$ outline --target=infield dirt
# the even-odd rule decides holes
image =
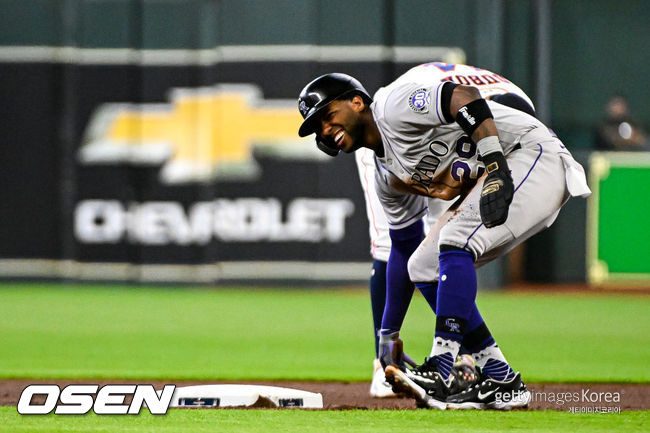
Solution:
[[[109,383],[151,383],[158,389],[162,389],[163,384],[172,383],[181,386],[204,384],[235,383],[265,385],[285,387],[321,393],[323,397],[324,409],[332,410],[355,409],[416,409],[415,401],[407,398],[391,398],[377,399],[369,396],[369,383],[313,382],[294,382],[290,381],[222,382],[217,381],[207,382],[173,382],[150,381],[144,382],[120,380],[103,381],[81,380],[16,379],[0,381],[0,406],[16,406],[22,390],[30,384],[57,384],[62,387],[72,383],[90,383],[102,385]],[[650,410],[650,384],[527,384],[532,394],[531,410],[551,410],[614,413],[626,410]]]

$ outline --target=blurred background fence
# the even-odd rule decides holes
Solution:
[[[1,0],[0,5],[0,257],[0,276],[168,282],[200,282],[262,280],[364,281],[370,260],[364,203],[353,158],[343,156],[334,161],[318,153],[310,139],[298,140],[296,98],[303,85],[321,73],[340,71],[356,76],[373,92],[413,65],[431,61],[464,62],[498,72],[516,83],[533,98],[541,118],[553,128],[585,167],[594,146],[593,131],[610,96],[624,94],[641,124],[650,125],[647,28],[650,14],[647,1],[472,0],[450,1],[402,0],[145,0]],[[500,261],[489,276],[496,285],[508,280],[505,273],[530,282],[580,282],[585,280],[586,201],[572,200],[552,228],[530,240],[517,263]]]

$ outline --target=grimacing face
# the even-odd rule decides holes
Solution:
[[[340,148],[343,152],[350,153],[355,151],[363,145],[362,139],[364,134],[364,128],[361,118],[361,113],[366,106],[363,100],[360,96],[356,95],[350,99],[344,100],[336,100],[329,104],[320,118],[320,131],[317,132],[320,137],[334,147]]]

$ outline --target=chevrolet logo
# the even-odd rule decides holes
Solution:
[[[171,90],[170,104],[140,104],[110,103],[100,106],[93,115],[86,130],[79,157],[82,164],[121,164],[162,165],[160,176],[163,183],[173,184],[221,179],[255,179],[260,172],[253,158],[253,148],[260,148],[270,153],[312,159],[323,158],[313,145],[313,139],[298,138],[297,132],[302,119],[292,99],[264,100],[258,87],[249,84],[235,85],[221,84],[211,87],[189,89],[181,88]]]

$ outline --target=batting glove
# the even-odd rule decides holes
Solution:
[[[497,151],[483,156],[483,160],[488,174],[484,182],[480,198],[480,213],[483,224],[488,228],[494,227],[502,224],[507,220],[508,214],[509,206],[513,199],[514,185],[504,154]]]
[[[385,369],[387,365],[394,365],[403,370],[406,368],[406,364],[408,364],[415,368],[416,364],[415,361],[403,351],[403,342],[399,337],[399,331],[384,335],[380,333],[379,337],[379,359],[382,366]]]

